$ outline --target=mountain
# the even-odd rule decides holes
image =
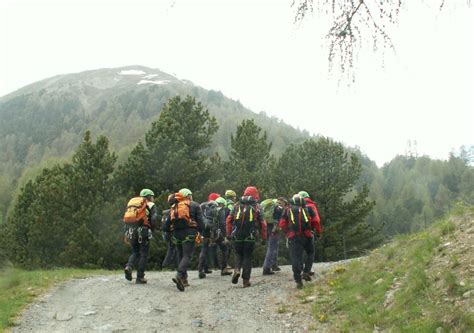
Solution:
[[[253,118],[258,125],[267,131],[269,140],[273,145],[273,151],[278,153],[291,143],[310,136],[306,133],[294,128],[273,117],[269,117],[263,112],[256,114],[237,101],[227,98],[220,91],[207,90],[192,83],[162,71],[141,66],[127,66],[127,67],[92,70],[79,73],[59,75],[28,85],[0,99],[0,167],[3,171],[0,180],[0,189],[9,193],[25,180],[44,166],[67,159],[80,143],[86,130],[90,130],[94,136],[105,135],[110,141],[110,148],[119,155],[119,163],[125,159],[130,151],[151,127],[152,122],[158,118],[162,107],[172,97],[178,95],[191,95],[201,102],[218,121],[219,129],[214,138],[213,150],[226,160],[230,146],[230,136],[243,119]],[[4,210],[5,201],[9,201],[0,197],[0,210]]]

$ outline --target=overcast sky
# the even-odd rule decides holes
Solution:
[[[323,38],[329,27],[327,17],[317,14],[310,16],[300,25],[293,24],[294,10],[290,0],[140,1],[122,0],[46,1],[0,0],[0,97],[23,86],[51,76],[107,67],[142,65],[163,70],[208,89],[219,90],[256,112],[264,111],[311,133],[330,137],[349,146],[357,146],[380,166],[408,150],[408,141],[417,142],[417,155],[428,155],[434,158],[446,159],[450,151],[464,145],[474,145],[474,9],[466,7],[464,0],[447,0],[447,7],[439,13],[436,8],[411,0],[407,8],[402,9],[398,26],[390,30],[397,52],[386,50],[385,55],[362,52],[356,64],[356,83],[349,88],[338,83],[338,72],[328,73],[328,50]]]

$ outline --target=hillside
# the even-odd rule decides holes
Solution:
[[[336,332],[474,332],[474,209],[458,207],[456,212],[448,218],[433,225],[424,232],[402,237],[374,251],[367,257],[354,261],[349,266],[340,266],[323,275],[321,279],[293,301],[301,303],[299,311],[312,312],[316,322],[314,326],[323,331]]]
[[[0,140],[2,169],[8,173],[17,176],[21,174],[22,166],[34,165],[48,157],[65,157],[79,144],[86,129],[90,129],[93,135],[105,134],[110,140],[112,149],[119,153],[131,149],[151,126],[151,122],[158,118],[162,106],[173,96],[189,94],[196,97],[218,120],[220,129],[215,138],[215,149],[226,159],[230,140],[228,133],[232,133],[243,118],[254,118],[257,124],[269,132],[269,137],[277,151],[299,138],[309,136],[277,119],[268,117],[264,113],[256,114],[238,102],[225,97],[221,92],[203,89],[186,80],[182,80],[161,71],[140,66],[129,66],[120,68],[102,69],[73,74],[61,75],[32,84],[0,99]]]
[[[131,150],[151,127],[151,123],[158,118],[162,107],[171,97],[178,95],[193,95],[217,118],[219,130],[214,137],[213,152],[218,152],[223,159],[227,158],[230,145],[230,136],[243,119],[253,118],[260,127],[267,131],[274,152],[279,153],[290,144],[310,135],[283,123],[280,119],[266,116],[263,112],[257,114],[246,108],[239,102],[227,98],[220,91],[207,90],[159,70],[138,66],[93,70],[80,73],[60,75],[34,83],[0,99],[0,168],[2,172],[0,179],[0,188],[3,193],[10,193],[27,178],[33,176],[41,168],[52,163],[67,160],[80,143],[86,130],[91,130],[92,136],[105,135],[109,139],[111,149],[119,155],[119,163],[125,159]],[[0,210],[5,211],[8,200],[0,198]]]

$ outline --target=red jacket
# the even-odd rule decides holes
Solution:
[[[255,207],[255,214],[253,223],[256,223],[255,228],[256,231],[259,232],[261,239],[266,240],[267,238],[267,226],[266,222],[263,218],[260,208],[257,203]],[[234,227],[234,216],[236,215],[239,208],[239,204],[238,203],[234,205],[234,209],[230,212],[226,219],[226,235],[228,236],[232,235]]]
[[[320,217],[315,203],[309,198],[305,198],[306,206],[307,207],[313,209],[315,215],[313,218],[314,221],[311,222],[312,225],[316,231],[318,235],[321,235],[322,230],[321,229]]]
[[[310,238],[313,237],[313,230],[316,230],[317,224],[315,217],[315,211],[307,208],[305,210],[307,215],[309,226],[310,228],[302,230],[298,231],[291,230],[290,223],[292,223],[290,216],[291,205],[286,208],[284,213],[282,217],[279,222],[279,227],[285,232],[286,236],[290,239],[294,238],[296,236],[302,236]],[[298,219],[302,219],[302,216],[299,216]]]

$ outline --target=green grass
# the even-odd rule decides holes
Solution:
[[[3,332],[7,328],[15,325],[15,318],[26,305],[32,301],[35,297],[39,295],[54,284],[72,278],[81,278],[93,275],[102,274],[110,274],[110,271],[100,270],[61,269],[49,270],[41,270],[29,271],[11,268],[0,271],[0,332]]]
[[[352,262],[343,270],[336,270],[325,276],[322,282],[306,289],[304,297],[311,293],[318,297],[312,307],[314,319],[322,323],[321,317],[333,330],[339,332],[373,332],[375,328],[390,332],[433,332],[441,326],[446,332],[461,332],[474,331],[474,316],[469,310],[445,300],[447,296],[459,299],[467,288],[461,288],[458,279],[452,271],[444,272],[440,277],[429,270],[443,242],[442,237],[451,235],[456,229],[455,223],[448,221],[440,221],[428,230],[417,234],[399,237],[393,242],[372,252],[368,259]],[[449,259],[451,269],[459,266],[459,258],[452,256]],[[393,291],[393,297],[386,297]]]

